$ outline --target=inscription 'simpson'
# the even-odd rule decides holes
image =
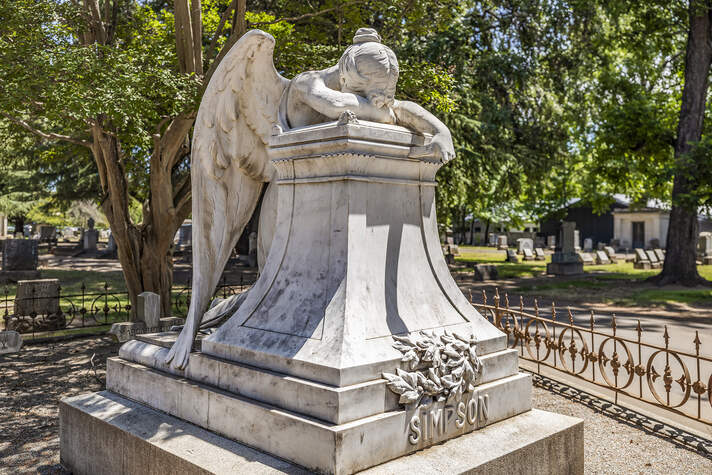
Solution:
[[[461,400],[455,405],[449,404],[443,407],[435,408],[431,405],[420,407],[410,420],[408,440],[413,446],[424,440],[428,441],[437,436],[441,436],[448,432],[453,423],[457,429],[462,429],[466,424],[480,428],[486,425],[488,419],[489,395],[474,396],[466,402]]]

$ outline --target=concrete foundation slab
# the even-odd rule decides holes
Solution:
[[[191,424],[109,392],[105,391],[64,399],[60,404],[61,463],[75,474],[148,474],[179,473],[183,474],[230,473],[242,474],[309,473],[303,468],[224,438]],[[494,475],[535,474],[583,474],[583,422],[578,419],[537,410],[533,410],[444,443],[369,469],[364,473],[485,473]]]

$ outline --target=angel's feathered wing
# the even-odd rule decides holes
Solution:
[[[168,358],[176,367],[184,368],[199,324],[233,248],[255,209],[263,184],[271,179],[272,169],[268,159],[266,145],[274,124],[278,123],[278,112],[281,96],[289,81],[278,74],[273,64],[274,37],[259,30],[252,30],[244,35],[230,50],[216,69],[205,91],[197,116],[194,131],[191,168],[192,191],[193,273],[191,302],[185,325],[178,340],[171,349]]]

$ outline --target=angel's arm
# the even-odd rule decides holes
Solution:
[[[365,98],[356,94],[343,92],[332,89],[327,86],[317,72],[303,74],[294,80],[292,87],[296,88],[299,93],[302,102],[326,117],[336,119],[345,111],[350,111],[355,113],[357,117],[366,120],[383,123],[395,123],[395,117],[390,109],[376,107]]]
[[[454,158],[455,154],[450,131],[439,119],[419,105],[409,101],[395,101],[392,107],[397,119],[397,124],[419,132],[432,134],[433,138],[428,147],[432,149],[433,153],[445,163]]]

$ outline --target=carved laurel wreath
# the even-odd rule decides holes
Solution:
[[[476,380],[482,369],[481,361],[476,354],[476,340],[473,335],[467,337],[446,331],[440,335],[436,335],[431,332],[420,331],[418,335],[410,335],[403,337],[393,335],[395,342],[393,346],[403,354],[401,361],[408,364],[410,372],[396,369],[396,374],[382,373],[388,388],[395,393],[400,395],[399,404],[427,403],[424,398],[438,401],[457,401],[463,394],[474,390]]]

